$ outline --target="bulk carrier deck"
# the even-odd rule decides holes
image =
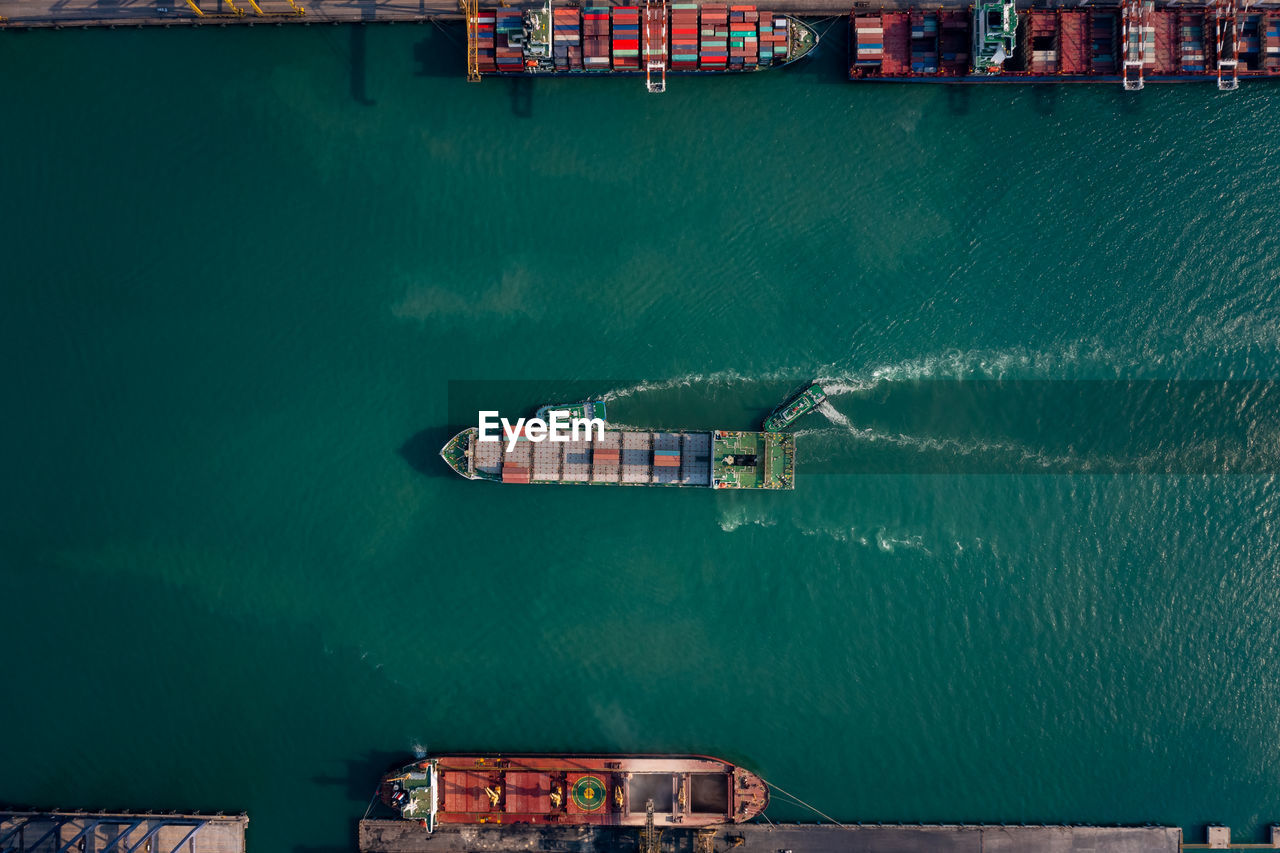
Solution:
[[[470,428],[455,435],[441,450],[442,459],[458,474],[468,479],[508,483],[681,486],[726,489],[794,490],[795,437],[784,433],[731,431],[657,431],[609,428],[594,441],[583,438],[564,442],[532,442],[522,436],[509,452],[506,440],[480,441],[477,428]]]

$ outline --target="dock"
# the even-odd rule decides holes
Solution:
[[[1091,827],[1040,825],[970,825],[966,824],[892,825],[769,824],[749,823],[702,831],[665,827],[660,838],[661,853],[900,853],[1165,853],[1180,853],[1183,835],[1177,827]],[[359,827],[359,853],[505,853],[509,851],[550,851],[554,853],[640,853],[640,832],[609,827],[443,826],[429,834],[417,823],[401,820],[361,820]]]
[[[38,29],[255,25],[400,23],[463,22],[464,14],[460,0],[0,0],[0,29]],[[847,16],[851,9],[871,8],[870,0],[775,0],[768,8],[778,13],[811,17]],[[1088,6],[1087,0],[1018,0],[1018,8],[1046,8]],[[907,8],[921,3],[908,0],[875,0],[875,9]],[[968,8],[973,0],[930,0],[929,8]],[[1279,0],[1265,0],[1254,7],[1274,6]]]
[[[161,853],[245,853],[245,834],[248,822],[247,814],[227,815],[83,812],[79,811],[0,811],[0,853]]]

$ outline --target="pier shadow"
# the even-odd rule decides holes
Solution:
[[[1056,111],[1060,96],[1061,85],[1039,84],[1033,84],[1030,88],[1032,108],[1036,114],[1043,116],[1052,116]]]
[[[452,38],[447,38],[450,34],[444,29],[445,25],[435,24],[439,31],[415,42],[413,46],[413,60],[417,67],[415,77],[456,77],[465,75],[466,63],[465,45]]]
[[[964,116],[970,114],[972,107],[972,87],[967,85],[944,85],[943,87],[946,91],[946,107],[949,113],[955,116]]]
[[[439,457],[440,448],[459,430],[448,427],[434,427],[419,431],[404,442],[398,450],[398,455],[416,471],[426,476],[454,476],[447,466]]]
[[[431,19],[431,32],[413,45],[413,58],[418,67],[415,76],[428,77],[443,77],[458,78],[465,75],[467,50],[465,28],[461,22],[449,22]]]
[[[367,33],[366,28],[359,26],[348,27],[349,32],[350,94],[355,101],[365,106],[375,106],[376,101],[368,97],[367,86]]]

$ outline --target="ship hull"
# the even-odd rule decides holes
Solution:
[[[702,756],[676,756],[572,754],[551,755],[451,754],[428,757],[384,776],[379,789],[381,799],[407,819],[421,820],[433,826],[461,824],[499,824],[645,826],[651,802],[655,825],[697,827],[749,821],[768,807],[768,787],[758,775],[718,759]]]
[[[794,436],[784,433],[717,430],[713,431],[657,431],[609,428],[591,438],[582,436],[566,442],[531,441],[521,435],[512,446],[505,438],[480,442],[477,428],[469,428],[452,437],[439,453],[452,470],[467,479],[516,484],[603,485],[783,490],[794,489],[796,451]]]
[[[1213,82],[1223,89],[1234,89],[1240,82],[1280,78],[1280,11],[1261,8],[1238,10],[1230,6],[1136,4],[1006,10],[1003,34],[1010,48],[977,60],[970,45],[983,45],[988,21],[982,13],[983,8],[998,9],[993,4],[973,10],[916,8],[854,9],[849,18],[849,78],[856,82],[939,83],[989,85],[1065,83],[1120,83],[1133,91],[1147,84]]]
[[[555,6],[549,2],[543,7],[482,9],[468,29],[470,73],[474,79],[485,76],[553,77],[562,76],[645,76],[652,91],[663,91],[666,75],[723,74],[749,73],[784,67],[814,52],[820,37],[817,31],[800,19],[747,6],[680,4],[648,6]]]

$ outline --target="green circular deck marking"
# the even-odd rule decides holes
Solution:
[[[606,800],[606,790],[602,781],[595,776],[583,776],[574,783],[571,793],[574,804],[579,808],[585,811],[593,811],[602,807]]]

